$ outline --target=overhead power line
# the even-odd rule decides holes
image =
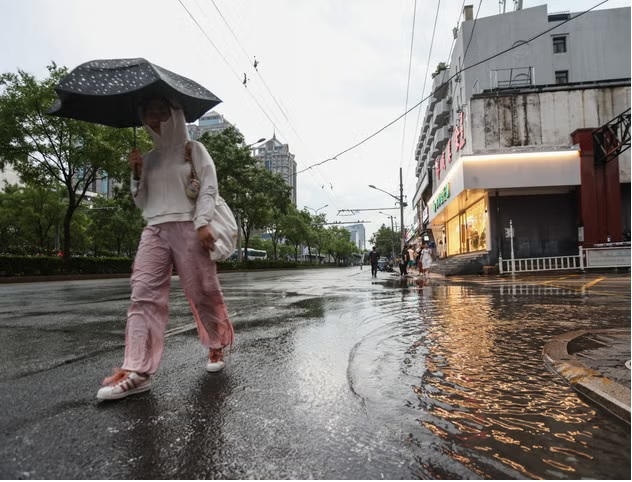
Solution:
[[[430,46],[428,54],[427,62],[424,75],[424,81],[423,86],[421,92],[422,96],[424,95],[427,81],[430,62],[433,49],[434,41],[436,32],[436,28],[438,19],[441,0],[438,0],[433,29]],[[421,104],[420,102],[416,121],[415,128],[413,132],[413,152],[412,156],[414,157],[414,152],[415,152],[418,140],[416,137],[416,134],[419,124],[421,109]],[[407,169],[406,173],[405,178],[408,179],[409,169]]]
[[[441,84],[438,88],[405,112],[390,122],[367,137],[350,147],[344,150],[332,157],[323,161],[313,164],[302,170],[297,172],[297,175],[312,168],[318,166],[336,159],[340,156],[358,147],[379,134],[405,116],[431,97],[435,91],[444,87],[451,80],[463,72],[489,61],[515,49],[538,38],[543,36],[569,22],[573,21],[600,6],[608,2],[610,0],[604,0],[589,9],[582,12],[536,35],[525,42],[521,42],[488,57],[467,67],[460,69]]]
[[[299,135],[294,128],[290,120],[276,98],[271,91],[257,67],[258,63],[255,61],[251,66],[255,71],[260,79],[279,110],[288,123],[288,124],[300,140]],[[224,16],[214,0],[210,0],[222,20],[239,46],[241,50],[247,59],[249,64],[252,61],[250,55],[248,54],[232,28]]]
[[[178,0],[181,5],[198,28],[220,56],[221,58],[231,71],[240,84],[243,83],[242,79],[239,74],[235,71],[228,61],[215,44],[191,12],[185,5],[182,0]],[[246,89],[248,93],[266,117],[270,122],[274,128],[276,132],[278,132],[284,137],[270,116],[261,105],[257,99],[250,90]]]
[[[409,59],[408,71],[407,84],[405,106],[406,111],[408,107],[410,84],[411,70],[413,53],[416,15],[417,0],[414,1],[414,6],[411,37]],[[400,154],[400,168],[403,161],[403,156],[405,140],[406,132],[406,117],[404,121],[402,136],[402,142]]]
[[[253,67],[271,97],[286,120],[290,128],[296,135],[299,141],[303,143],[302,138],[296,130],[277,99],[268,86],[256,65],[250,63],[250,57],[243,46],[236,34],[214,0],[210,0],[216,11],[238,45],[247,60],[250,67]],[[314,185],[323,186],[323,191],[329,199],[331,203],[338,206],[346,206],[341,197],[335,192],[331,183],[320,172],[316,171],[324,181],[319,183],[315,178],[313,179]],[[189,9],[179,0],[180,3],[200,30],[220,56],[240,83],[243,83],[239,74],[235,71],[203,28]],[[274,122],[252,92],[248,90],[249,95],[250,95],[273,126],[276,132],[281,132]]]

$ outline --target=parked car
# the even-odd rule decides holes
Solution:
[[[380,257],[378,260],[377,267],[379,271],[393,271],[392,264],[388,258],[384,257]]]

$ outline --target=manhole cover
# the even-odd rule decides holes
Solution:
[[[629,360],[625,362],[625,366],[629,369],[631,369],[631,360]]]

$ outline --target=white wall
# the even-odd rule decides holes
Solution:
[[[572,142],[570,134],[575,130],[581,128],[599,128],[630,107],[630,86],[596,88],[594,89],[571,90],[548,92],[535,92],[497,97],[473,98],[469,104],[470,141],[472,153],[491,152],[519,146],[550,146],[555,147],[570,146]],[[619,157],[620,175],[621,182],[630,182],[630,151]]]

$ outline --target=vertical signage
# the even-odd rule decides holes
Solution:
[[[450,195],[450,183],[447,183],[437,194],[436,198],[433,202],[433,209],[435,213],[439,208],[441,206],[449,199]]]
[[[453,134],[448,140],[447,144],[440,156],[435,161],[436,176],[438,180],[441,175],[441,171],[446,171],[448,166],[452,161],[453,154],[463,149],[466,143],[464,127],[464,114],[462,111],[458,113],[458,120],[454,127]]]

